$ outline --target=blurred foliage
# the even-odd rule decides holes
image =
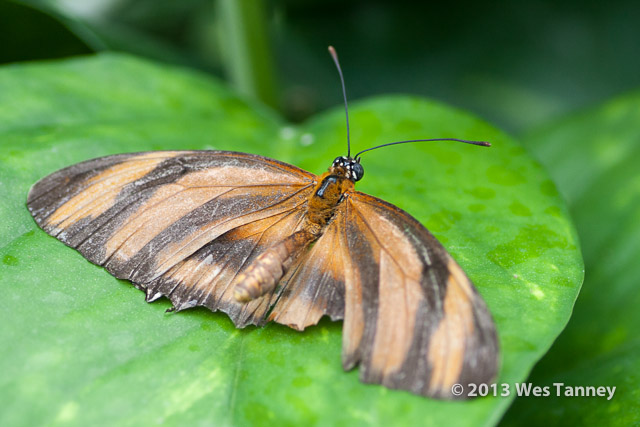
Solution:
[[[0,26],[2,37],[0,41],[0,63],[64,57],[71,55],[90,53],[92,49],[85,44],[81,39],[68,30],[60,20],[45,14],[38,10],[8,1],[0,1]]]
[[[430,96],[472,111],[511,131],[526,130],[553,117],[602,100],[640,85],[640,5],[634,0],[595,2],[542,0],[534,2],[461,2],[456,5],[402,1],[270,0],[264,12],[276,61],[282,108],[290,119],[301,120],[321,109],[339,103],[340,95],[336,72],[326,52],[327,45],[334,44],[340,54],[351,99],[382,93],[403,92]],[[223,68],[222,53],[224,45],[233,45],[232,34],[220,20],[220,11],[211,0],[160,1],[154,0],[21,0],[17,4],[29,4],[57,17],[66,24],[42,33],[36,12],[24,19],[11,35],[5,31],[11,50],[21,52],[23,56],[9,55],[0,47],[0,60],[28,59],[29,45],[22,46],[23,34],[28,33],[58,37],[57,33],[71,32],[96,50],[115,49],[200,68],[219,75],[233,73]],[[86,51],[81,44],[76,52],[51,50],[51,58]],[[258,75],[272,73],[268,68],[250,70]]]
[[[615,397],[610,401],[600,398],[585,399],[553,396],[545,399],[519,398],[505,417],[503,425],[614,425],[627,426],[640,424],[640,331],[638,327],[640,320],[640,293],[637,288],[640,281],[640,170],[640,93],[635,92],[600,106],[553,123],[531,134],[525,139],[527,144],[549,169],[567,200],[581,238],[587,276],[570,323],[549,352],[534,369],[529,381],[541,386],[556,383],[589,386],[616,386]]]

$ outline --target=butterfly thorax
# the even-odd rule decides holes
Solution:
[[[331,168],[329,171],[319,176],[313,191],[308,200],[308,206],[306,219],[304,228],[312,234],[319,237],[322,233],[322,231],[332,217],[339,203],[343,200],[346,193],[354,189],[354,182],[344,176],[344,174]]]
[[[351,157],[343,156],[338,156],[332,163],[328,171],[318,177],[313,191],[309,199],[306,219],[304,229],[317,237],[321,235],[324,228],[332,217],[339,203],[344,200],[345,194],[354,189],[354,184],[364,176],[364,170],[359,161]]]

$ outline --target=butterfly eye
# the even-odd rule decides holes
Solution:
[[[354,162],[351,165],[352,175],[354,179],[356,182],[362,179],[364,175],[364,169],[363,167],[360,163]]]

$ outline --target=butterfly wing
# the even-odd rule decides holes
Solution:
[[[442,398],[466,398],[451,393],[453,384],[489,383],[495,379],[498,367],[498,346],[495,325],[484,302],[463,271],[442,246],[421,224],[404,211],[377,198],[358,192],[352,192],[341,205],[327,231],[339,236],[338,244],[333,250],[342,253],[345,274],[339,279],[344,285],[343,367],[349,370],[359,363],[361,381],[382,384],[388,387],[408,390],[421,395]]]
[[[264,250],[300,227],[306,202],[313,187],[314,175],[293,166],[260,156],[241,153],[217,151],[153,152],[115,155],[79,163],[45,177],[31,188],[27,204],[37,223],[48,233],[81,252],[89,260],[104,267],[118,278],[130,280],[147,294],[147,300],[151,301],[163,295],[169,296],[177,310],[199,305],[228,312],[238,326],[263,322],[268,308],[268,298],[242,306],[234,302],[229,286],[234,277]]]

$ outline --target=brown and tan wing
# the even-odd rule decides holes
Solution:
[[[495,325],[484,302],[463,271],[442,246],[421,224],[404,211],[377,198],[353,191],[340,207],[330,227],[331,232],[341,236],[335,250],[343,256],[344,286],[343,367],[348,370],[359,364],[361,381],[409,391],[417,394],[440,398],[466,398],[466,394],[459,397],[451,392],[453,384],[462,384],[465,391],[469,383],[492,383],[497,375],[499,354]]]
[[[234,277],[262,252],[300,227],[307,199],[313,187],[314,175],[293,166],[260,156],[225,151],[195,151],[191,152],[154,152],[114,155],[79,163],[45,177],[31,188],[27,204],[37,223],[48,233],[81,252],[89,260],[104,267],[116,277],[130,280],[139,288],[145,290],[149,302],[164,295],[170,298],[177,310],[203,304],[212,310],[226,310],[238,326],[263,322],[269,307],[265,299],[242,306],[234,302],[229,285]]]

